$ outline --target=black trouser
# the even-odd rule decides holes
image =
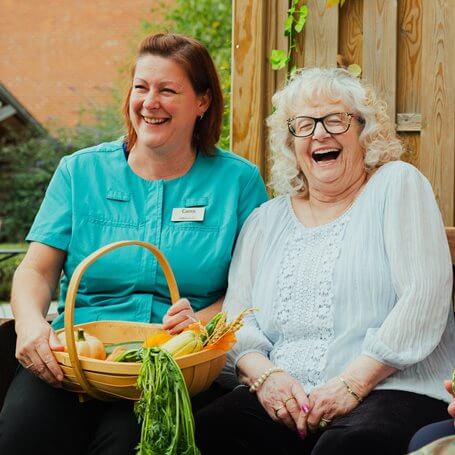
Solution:
[[[444,421],[431,424],[424,427],[419,430],[413,437],[409,445],[409,452],[416,451],[424,446],[444,437],[449,436],[455,435],[454,419],[450,419]]]
[[[407,453],[407,448],[412,435],[420,428],[432,422],[447,418],[447,403],[421,395],[403,391],[374,391],[356,408],[348,415],[335,419],[324,432],[309,434],[304,440],[284,426],[273,421],[261,406],[255,394],[251,394],[246,387],[239,387],[200,410],[196,415],[196,431],[197,443],[203,455],[240,454],[327,455],[335,454],[364,455],[401,455]]]
[[[133,411],[133,403],[125,400],[106,403],[95,400],[80,403],[76,394],[51,387],[24,369],[20,368],[8,391],[3,408],[0,413],[0,455],[59,454],[72,455],[102,454],[111,455],[127,455],[133,453],[140,437],[140,429]],[[192,400],[193,409],[197,410],[226,393],[226,389],[214,384],[209,390],[196,396]]]
[[[21,368],[9,388],[0,416],[0,454],[4,455],[75,454],[79,455],[94,454],[124,455],[133,454],[140,437],[140,428],[133,411],[133,402],[124,400],[107,403],[95,400],[80,403],[77,394],[54,388],[45,383],[26,370]]]

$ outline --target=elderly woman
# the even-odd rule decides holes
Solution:
[[[455,336],[450,299],[452,283],[451,261],[443,224],[430,184],[416,168],[398,160],[402,150],[383,106],[371,89],[343,69],[303,69],[273,99],[275,110],[268,121],[273,154],[272,187],[280,195],[255,210],[244,225],[232,260],[225,306],[231,316],[246,308],[258,309],[248,319],[230,356],[230,367],[222,380],[238,379],[240,386],[197,413],[197,438],[202,453],[218,453],[331,454],[403,454],[416,429],[447,416],[447,396],[441,383],[455,364]]]
[[[220,132],[223,108],[222,92],[213,62],[204,46],[192,38],[170,34],[148,36],[141,44],[131,77],[131,83],[124,105],[127,134],[125,139],[82,150],[62,160],[50,184],[39,212],[27,238],[32,243],[14,278],[12,302],[17,332],[16,355],[22,366],[9,389],[0,418],[0,454],[62,453],[123,455],[133,453],[139,438],[139,428],[130,402],[103,403],[92,401],[80,405],[77,395],[58,388],[64,376],[51,351],[63,349],[54,331],[63,325],[63,306],[70,278],[78,264],[89,254],[110,242],[137,238],[155,244],[165,253],[173,269],[182,294],[190,298],[195,313],[184,299],[172,307],[164,275],[153,257],[145,250],[135,247],[117,250],[90,267],[79,286],[75,314],[76,323],[102,319],[164,323],[165,328],[177,333],[194,318],[208,319],[219,309],[226,290],[228,269],[235,241],[243,223],[252,210],[267,199],[265,188],[257,169],[244,159],[216,147]],[[58,315],[51,328],[45,318],[51,297],[62,272]]]

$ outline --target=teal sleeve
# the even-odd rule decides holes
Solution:
[[[268,200],[268,195],[262,178],[256,166],[254,165],[252,174],[247,184],[244,188],[241,194],[239,203],[237,217],[238,215],[237,237],[245,221],[253,210]]]
[[[63,250],[67,251],[71,239],[72,227],[72,196],[70,176],[66,164],[66,158],[63,158],[53,176],[46,191],[45,196],[29,233],[26,238],[27,241],[36,241]]]

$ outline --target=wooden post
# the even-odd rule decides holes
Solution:
[[[256,164],[264,176],[265,166],[265,127],[264,120],[265,114],[266,66],[266,13],[267,7],[266,2],[259,0],[233,0],[233,47],[232,70],[231,123],[231,146],[234,152],[248,159]]]
[[[396,122],[396,70],[397,48],[397,0],[369,0],[364,2],[363,7],[363,29],[364,33],[363,54],[363,75],[365,79],[375,87],[382,99],[386,100],[388,107],[388,113],[392,121]]]
[[[233,0],[233,47],[231,113],[231,146],[234,152],[248,159],[258,165],[263,177],[267,178],[268,173],[267,160],[268,155],[267,134],[265,120],[272,111],[271,99],[276,90],[284,85],[286,70],[273,71],[269,59],[272,49],[280,49],[287,52],[288,45],[283,26],[289,5],[289,0]]]
[[[454,110],[455,102],[455,59],[453,53],[453,44],[455,40],[455,6],[453,1],[441,0],[423,1],[422,40],[422,63],[421,90],[423,94],[422,101],[422,125],[419,167],[432,183],[446,225],[453,226],[454,222],[455,134],[454,136],[455,118]]]

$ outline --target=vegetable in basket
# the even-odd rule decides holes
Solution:
[[[96,337],[91,335],[86,331],[81,328],[74,331],[76,343],[76,350],[79,356],[83,356],[101,360],[106,360],[106,355],[104,345],[101,340]],[[67,352],[67,345],[65,333],[62,332],[57,335],[59,340]]]
[[[165,350],[156,347],[142,349],[142,364],[138,379],[138,387],[141,391],[141,399],[135,404],[135,411],[141,426],[141,436],[137,451],[137,455],[200,455],[195,442],[193,414],[187,388],[181,371],[171,354]]]
[[[109,357],[109,360],[117,362],[141,362],[141,351],[145,348],[159,347],[167,351],[175,358],[197,352],[206,349],[211,349],[218,348],[227,352],[236,340],[234,333],[242,326],[244,316],[253,310],[249,309],[244,311],[235,319],[231,322],[227,324],[227,314],[224,312],[217,313],[205,326],[199,322],[194,323],[178,335],[172,336],[166,333],[158,332],[147,338],[142,346],[129,349],[125,348],[126,343],[122,346],[117,346]]]
[[[135,411],[141,426],[141,438],[137,450],[137,455],[199,455],[200,453],[195,443],[193,414],[186,384],[181,371],[174,358],[199,351],[204,348],[209,349],[214,346],[219,347],[221,342],[226,339],[235,341],[234,333],[242,326],[244,316],[252,310],[246,310],[230,323],[226,322],[227,316],[224,312],[216,314],[206,326],[196,322],[194,329],[187,330],[173,337],[159,346],[149,348],[143,347],[138,354],[141,358],[142,364],[138,377],[137,386],[141,393],[141,397],[135,406]],[[228,351],[231,346],[230,342],[224,345]]]

